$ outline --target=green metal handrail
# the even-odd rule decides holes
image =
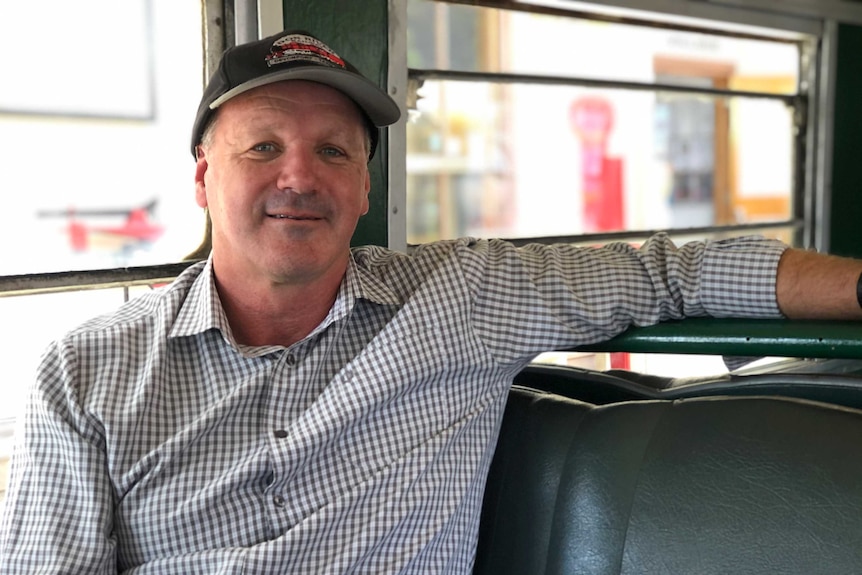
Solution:
[[[578,347],[576,351],[694,354],[731,356],[827,358],[862,359],[862,322],[783,320],[687,319],[682,321],[666,322],[648,327],[633,328],[610,340],[593,345]]]

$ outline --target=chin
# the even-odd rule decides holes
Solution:
[[[318,275],[322,266],[314,254],[303,248],[293,248],[289,256],[282,255],[268,258],[261,266],[269,276],[279,283],[294,283],[298,281],[305,281]]]

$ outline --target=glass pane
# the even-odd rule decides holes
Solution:
[[[0,96],[0,242],[3,246],[0,275],[152,264],[178,261],[197,246],[203,234],[204,217],[194,201],[194,164],[189,148],[190,128],[203,86],[200,1],[147,0],[32,0],[0,4],[0,49],[4,55],[0,65],[3,77],[15,70],[26,70],[28,81],[4,87]]]
[[[678,73],[664,79],[671,84],[686,84],[685,76],[781,77],[790,80],[763,86],[765,92],[790,94],[796,93],[800,53],[799,45],[789,42],[757,40],[596,21],[452,4],[427,0],[409,0],[408,5],[408,67],[418,69],[446,69],[471,72],[497,72],[653,83],[669,66]]]
[[[625,90],[605,90],[560,86],[427,81],[421,88],[418,109],[407,126],[407,210],[408,242],[413,243],[464,236],[520,238],[631,230],[647,230],[786,221],[791,218],[793,159],[793,111],[780,101],[749,98],[722,98]]]

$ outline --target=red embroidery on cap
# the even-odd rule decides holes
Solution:
[[[276,40],[273,44],[269,53],[266,57],[267,64],[271,67],[275,65],[302,60],[311,61],[315,63],[346,68],[344,60],[340,57],[325,44],[309,36],[303,35],[289,35]]]

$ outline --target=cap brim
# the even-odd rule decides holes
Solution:
[[[352,72],[337,68],[325,68],[318,66],[303,66],[274,72],[248,81],[233,88],[212,102],[208,108],[214,109],[238,95],[259,87],[282,81],[293,80],[302,80],[318,82],[329,86],[342,92],[355,101],[377,128],[387,126],[399,121],[400,111],[397,104],[374,84],[365,78]]]

